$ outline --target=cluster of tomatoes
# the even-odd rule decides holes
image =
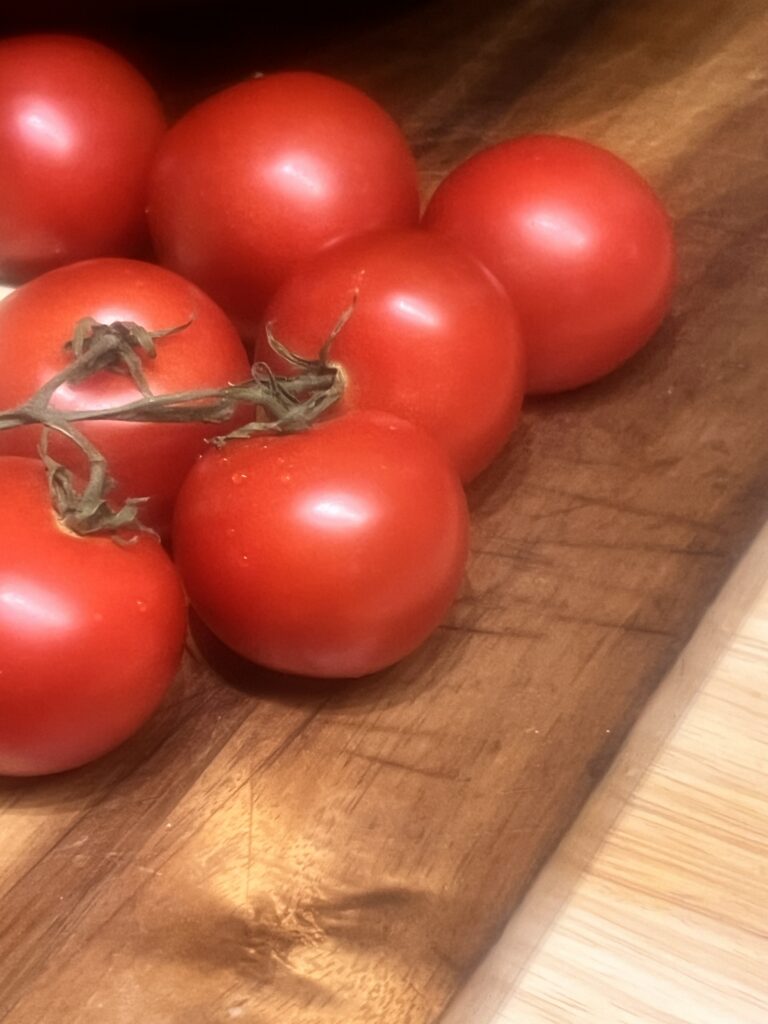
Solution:
[[[100,44],[70,37],[38,36],[0,41],[0,279],[20,286],[0,304],[0,411],[18,407],[72,362],[65,345],[78,321],[133,322],[154,333],[186,324],[138,356],[153,396],[220,388],[249,378],[254,360],[287,377],[324,359],[338,370],[344,392],[330,412],[304,432],[261,433],[217,447],[205,444],[222,426],[203,422],[86,421],[77,425],[104,457],[115,482],[113,501],[145,498],[142,515],[165,543],[143,532],[120,544],[110,535],[78,536],[56,519],[39,450],[42,429],[33,422],[0,432],[0,774],[35,774],[64,770],[98,757],[133,733],[157,706],[178,668],[185,636],[187,599],[214,634],[244,657],[275,670],[322,677],[359,676],[384,668],[413,651],[442,620],[461,583],[468,547],[468,517],[463,487],[498,455],[516,426],[524,395],[578,387],[611,371],[649,340],[667,311],[675,268],[669,219],[648,185],[621,159],[584,141],[552,136],[519,137],[482,150],[448,174],[421,215],[417,167],[402,132],[384,110],[356,88],[323,75],[289,72],[253,77],[204,100],[167,130],[157,97],[138,71]],[[49,401],[54,412],[110,409],[142,398],[133,377],[105,369],[57,388]],[[82,453],[49,421],[48,451],[78,472]],[[353,312],[327,351],[324,343],[349,307]],[[295,358],[268,344],[267,326]]]

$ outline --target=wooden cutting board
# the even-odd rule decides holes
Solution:
[[[466,586],[446,625],[413,658],[363,683],[312,687],[247,666],[198,635],[166,707],[137,738],[98,764],[58,778],[0,782],[0,1018],[3,1024],[203,1024],[427,1024],[435,1021],[493,939],[609,764],[628,730],[761,523],[768,507],[768,72],[768,20],[762,0],[671,5],[666,0],[457,2],[415,6],[387,22],[346,28],[342,42],[291,62],[334,72],[366,86],[402,120],[422,160],[427,191],[454,162],[480,146],[534,128],[576,134],[609,146],[646,173],[677,220],[681,281],[673,313],[655,342],[623,371],[574,395],[533,402],[503,458],[472,486],[473,544]]]
[[[735,1024],[765,1024],[768,1016],[768,873],[763,870],[768,842],[768,565],[768,526],[766,522],[647,704],[620,751],[566,835],[526,893],[497,942],[440,1019],[441,1024]]]

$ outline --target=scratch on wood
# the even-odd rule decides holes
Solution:
[[[540,546],[547,546],[571,548],[575,550],[603,550],[624,552],[651,553],[657,552],[664,555],[670,554],[697,557],[726,558],[728,553],[721,550],[698,547],[689,547],[649,543],[628,544],[624,543],[611,544],[593,538],[588,541],[570,541],[559,539],[543,539],[533,542]]]
[[[349,751],[350,756],[357,757],[372,763],[381,765],[403,771],[448,781],[471,782],[470,776],[461,776],[456,773],[426,768],[422,766],[409,764],[367,753],[356,751]]]
[[[296,741],[328,704],[331,698],[327,697],[319,704],[261,761],[249,775],[249,779],[272,766]]]
[[[609,630],[616,630],[622,632],[635,633],[672,639],[676,637],[677,633],[659,628],[643,625],[630,621],[621,622],[599,619],[594,617],[579,615],[570,615],[562,613],[555,613],[556,621],[593,626]]]
[[[504,637],[516,639],[531,639],[536,640],[544,638],[545,634],[541,632],[507,629],[499,629],[497,630],[462,624],[444,623],[438,628],[449,631],[477,635]]]
[[[584,507],[601,507],[646,518],[655,519],[667,523],[672,523],[702,530],[717,536],[721,535],[722,531],[718,526],[670,511],[658,512],[648,509],[639,508],[628,503],[599,496],[588,496],[565,489],[535,483],[528,481],[526,485],[529,490],[547,495],[573,500],[577,504],[562,511],[566,513]],[[542,513],[531,518],[545,518],[549,513]]]

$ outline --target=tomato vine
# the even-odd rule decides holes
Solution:
[[[143,371],[141,355],[153,359],[157,352],[156,342],[189,327],[188,323],[153,332],[136,323],[120,320],[105,325],[88,316],[78,321],[65,347],[72,355],[72,361],[20,405],[0,412],[0,431],[35,424],[45,427],[39,452],[46,469],[54,508],[65,526],[79,535],[130,528],[144,531],[139,512],[144,499],[134,497],[115,508],[108,499],[114,484],[107,462],[97,447],[74,425],[79,422],[99,420],[176,423],[195,422],[228,423],[243,405],[253,409],[253,419],[210,440],[218,447],[230,440],[246,438],[261,433],[290,433],[306,429],[338,400],[343,390],[342,376],[327,360],[330,346],[351,315],[352,305],[340,317],[316,359],[305,359],[292,353],[266,328],[270,344],[300,372],[288,377],[277,375],[265,363],[253,363],[252,379],[218,388],[205,388],[160,395],[152,393]],[[105,409],[59,411],[51,402],[61,385],[78,383],[103,370],[128,374],[142,396],[134,401]],[[88,479],[82,484],[72,471],[49,455],[47,439],[49,430],[65,435],[84,455],[88,463]]]

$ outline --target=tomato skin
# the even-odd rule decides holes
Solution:
[[[343,371],[346,387],[337,409],[369,408],[392,413],[425,429],[443,447],[465,483],[481,471],[502,448],[519,419],[525,379],[522,344],[514,311],[502,288],[472,256],[433,234],[415,229],[375,233],[346,240],[301,265],[272,298],[264,316],[283,345],[306,358],[316,357],[338,318],[359,292],[353,314],[334,341],[328,358]],[[256,354],[281,374],[289,371],[285,360],[271,350],[262,329]]]
[[[21,282],[55,267],[86,258],[104,255],[134,255],[147,238],[145,219],[146,185],[151,159],[166,127],[158,98],[143,76],[118,54],[90,39],[55,34],[22,36],[0,42],[0,280]]]
[[[674,243],[669,219],[651,187],[626,163],[606,150],[574,138],[540,135],[509,140],[476,154],[449,174],[436,191],[425,213],[423,224],[463,244],[495,274],[508,291],[519,315],[527,354],[529,392],[544,393],[575,388],[609,373],[649,341],[668,311],[674,280]]]
[[[80,317],[91,316],[101,322],[130,319],[153,331],[192,322],[185,330],[158,341],[156,358],[142,357],[146,378],[153,393],[162,394],[241,381],[250,377],[250,363],[234,327],[217,306],[195,286],[162,267],[133,260],[102,258],[62,267],[25,284],[0,303],[0,361],[5,371],[0,377],[0,409],[19,405],[72,360],[62,348]],[[204,447],[204,439],[222,431],[222,425],[193,423],[181,424],[103,422],[79,423],[79,427],[103,453],[118,484],[115,499],[149,496],[141,519],[161,532],[168,531],[175,496],[191,463]],[[59,388],[51,405],[71,410],[104,408],[136,400],[141,394],[127,375],[104,371],[79,384]],[[0,454],[35,456],[40,437],[39,427],[29,427],[0,431]],[[76,468],[83,468],[77,452],[67,440],[51,435],[48,447],[54,457]]]
[[[370,229],[414,225],[420,216],[416,164],[401,131],[381,107],[356,88],[326,76],[305,72],[280,72],[244,82],[218,93],[192,109],[172,127],[160,148],[152,174],[148,216],[160,261],[199,284],[232,316],[245,334],[251,334],[270,295],[295,265],[327,244]]]
[[[160,702],[179,666],[186,629],[185,599],[176,569],[158,542],[145,535],[123,546],[106,536],[80,538],[60,526],[52,510],[43,466],[35,460],[4,456],[0,460],[0,682],[0,775],[35,775],[64,771],[95,759],[121,743],[144,723]]]
[[[382,413],[354,412],[320,424],[303,433],[232,442],[222,451],[210,451],[192,468],[179,496],[174,523],[174,554],[194,609],[219,638],[249,660],[281,671],[319,677],[358,677],[388,666],[414,650],[440,622],[459,588],[467,553],[468,514],[461,484],[441,451],[426,434],[406,422]]]

